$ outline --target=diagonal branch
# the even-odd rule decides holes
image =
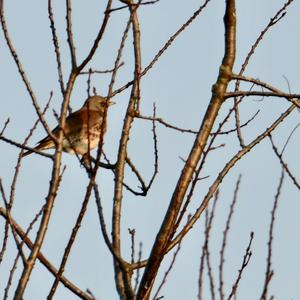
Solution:
[[[300,185],[297,179],[292,173],[288,167],[287,163],[285,163],[282,157],[282,154],[280,154],[274,142],[271,134],[270,133],[269,137],[273,150],[275,154],[278,158],[282,167],[287,173],[296,187],[300,190]]]
[[[149,299],[151,290],[160,265],[167,250],[174,232],[174,226],[187,190],[191,182],[198,163],[201,157],[220,108],[224,101],[224,96],[231,78],[232,70],[235,58],[236,44],[236,29],[235,0],[226,0],[226,10],[224,18],[225,32],[225,52],[218,78],[212,89],[212,96],[203,121],[188,158],[185,164],[172,196],[171,201],[160,229],[155,241],[138,290],[137,299]]]
[[[269,127],[249,144],[239,151],[228,161],[224,167],[219,173],[217,177],[211,186],[208,192],[204,198],[200,206],[181,231],[172,241],[169,246],[168,251],[172,249],[187,233],[191,229],[195,223],[199,218],[207,206],[211,198],[218,188],[226,174],[230,171],[241,158],[248,153],[257,145],[279,126],[284,119],[298,106],[292,104],[285,112],[281,114],[277,120]]]
[[[93,57],[99,45],[99,43],[102,38],[109,20],[110,16],[110,11],[109,13],[112,4],[112,0],[108,0],[107,3],[107,5],[105,11],[105,15],[101,26],[99,30],[98,34],[90,51],[86,58],[83,61],[76,69],[79,74],[83,69],[90,61]]]
[[[198,17],[205,8],[207,5],[211,0],[205,0],[203,4],[199,7],[187,21],[172,35],[164,45],[158,52],[151,61],[148,65],[141,73],[141,77],[147,74],[148,72],[154,65],[159,59],[164,52],[169,48],[180,34],[185,31],[186,28],[190,26],[193,21]],[[114,96],[119,93],[120,93],[132,85],[133,85],[134,81],[135,80],[133,80],[128,82],[128,83],[116,90],[114,92],[112,96]]]
[[[239,285],[240,281],[242,277],[243,272],[247,266],[252,256],[252,254],[251,247],[254,236],[254,234],[252,231],[250,234],[250,239],[243,258],[242,265],[238,272],[238,275],[234,284],[232,287],[231,293],[230,294],[227,299],[228,300],[232,299],[232,297],[236,296],[237,289]]]

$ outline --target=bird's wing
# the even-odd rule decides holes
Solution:
[[[83,130],[87,130],[87,120],[89,120],[89,128],[93,129],[92,128],[96,126],[102,126],[103,117],[99,111],[89,110],[85,109],[81,109],[69,115],[66,120],[63,132],[65,136],[69,136],[70,137],[78,135]],[[38,142],[37,149],[43,149],[51,147],[54,147],[54,143],[50,136],[48,136]],[[60,126],[58,126],[52,130],[52,134],[56,137],[58,137],[59,131]],[[104,125],[104,127],[104,132],[106,129]]]
[[[72,135],[80,132],[82,125],[83,122],[79,112],[81,111],[76,111],[68,116],[65,123],[64,129],[63,131],[64,135]],[[41,149],[50,144],[53,144],[54,147],[54,143],[50,136],[47,136],[41,140],[36,144],[38,144],[37,148]],[[58,138],[60,126],[56,126],[52,131],[53,136],[57,138]]]

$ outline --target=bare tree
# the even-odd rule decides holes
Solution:
[[[290,168],[283,155],[290,137],[280,152],[273,138],[284,123],[292,131],[289,118],[299,105],[300,94],[284,91],[268,82],[258,79],[259,74],[245,75],[257,49],[272,29],[278,27],[287,17],[293,0],[281,4],[263,28],[258,28],[259,33],[245,58],[237,62],[239,12],[235,0],[224,0],[224,46],[221,63],[216,62],[217,78],[211,88],[210,100],[205,101],[200,89],[195,97],[201,100],[203,116],[195,122],[200,125],[198,130],[183,127],[181,120],[187,120],[188,99],[180,99],[180,112],[174,117],[170,108],[170,115],[159,115],[159,102],[153,105],[152,114],[145,113],[144,99],[145,95],[144,89],[147,76],[156,70],[163,57],[171,56],[170,50],[178,39],[185,34],[196,20],[201,20],[214,0],[204,0],[193,13],[165,42],[145,66],[142,59],[149,41],[142,41],[141,14],[152,14],[163,1],[124,0],[116,1],[108,0],[105,7],[101,7],[101,22],[96,26],[97,32],[91,45],[83,56],[74,21],[77,5],[70,0],[65,1],[65,21],[66,41],[63,40],[64,30],[61,24],[56,6],[62,10],[62,4],[48,0],[49,43],[53,49],[52,65],[56,62],[56,79],[59,85],[48,86],[48,102],[41,109],[40,91],[33,87],[29,79],[30,73],[24,64],[8,21],[13,11],[6,11],[7,1],[1,0],[1,23],[3,35],[8,50],[29,97],[37,119],[22,142],[8,134],[9,120],[5,122],[0,134],[0,140],[13,150],[19,150],[10,188],[2,178],[0,182],[1,199],[0,213],[4,221],[0,263],[9,262],[13,255],[10,249],[14,244],[15,254],[10,270],[6,272],[7,282],[4,288],[4,299],[26,299],[26,291],[30,283],[35,284],[32,275],[41,263],[53,278],[47,282],[48,292],[47,299],[54,299],[61,284],[74,295],[82,299],[103,299],[100,295],[80,284],[76,284],[65,271],[75,252],[75,244],[83,249],[88,248],[80,238],[80,228],[89,217],[88,208],[94,198],[99,225],[91,234],[100,235],[113,262],[115,288],[120,299],[161,299],[170,274],[174,271],[180,252],[190,235],[191,229],[203,219],[204,223],[203,245],[198,255],[200,262],[198,286],[198,299],[236,299],[238,289],[252,257],[254,234],[251,230],[249,242],[246,236],[241,237],[245,251],[240,257],[241,263],[239,268],[232,271],[233,279],[226,277],[225,268],[230,232],[239,196],[241,177],[237,181],[232,201],[222,234],[215,237],[212,231],[220,213],[218,206],[221,198],[228,197],[219,191],[222,182],[227,179],[231,171],[264,141],[270,141],[268,152],[274,154],[282,170],[272,212],[268,235],[268,248],[265,278],[256,294],[263,299],[269,299],[270,284],[274,274],[272,262],[274,226],[284,175],[288,176],[294,186],[299,190],[299,183],[295,171]],[[67,240],[55,245],[62,251],[57,268],[42,248],[49,234],[49,227],[55,216],[54,207],[60,197],[67,198],[67,194],[61,193],[66,175],[62,155],[63,151],[74,152],[82,178],[73,186],[81,185],[85,187],[79,212],[67,216],[74,224]],[[105,147],[106,118],[108,122],[108,135],[116,122],[110,119],[111,108],[103,110],[98,126],[97,151],[92,153],[92,136],[89,131],[91,112],[87,104],[86,128],[87,132],[87,152],[81,153],[69,136],[69,127],[79,125],[69,121],[75,116],[72,99],[84,85],[88,100],[99,92],[108,101],[113,100],[124,109],[118,116],[118,138],[114,138],[115,158]],[[45,199],[31,222],[20,222],[14,211],[20,206],[16,198],[17,184],[26,173],[24,154],[26,150],[33,152],[30,158],[32,162],[40,157],[48,161],[47,169],[50,179]],[[131,197],[143,202],[153,198],[153,190],[164,190],[167,175],[176,172],[176,178],[164,199],[159,224],[150,227],[151,235],[140,238],[141,229],[137,226],[127,230],[123,220],[129,214],[125,208]],[[162,152],[172,153],[175,147],[167,141],[162,141],[159,131],[165,129],[170,130],[180,136],[188,134],[191,142],[184,144],[186,157],[180,160],[181,165],[171,170],[164,164]],[[260,105],[267,107],[267,99],[280,99],[284,105],[270,123],[266,113],[258,111],[244,119],[242,115],[247,99],[261,97]],[[109,59],[113,64],[106,70],[98,68],[99,57],[107,55],[103,49],[107,39],[113,35],[111,28],[122,15],[122,33],[118,42],[114,38]],[[30,139],[40,125],[55,149],[53,154],[29,146]],[[58,125],[53,132],[46,118],[52,98],[59,99],[60,112],[52,111]],[[212,238],[222,241],[217,263],[213,258],[218,252],[211,249]],[[148,214],[156,218],[156,211],[147,212],[141,204],[134,214],[141,217]],[[110,203],[110,213],[102,200],[108,185],[114,192],[104,201]],[[120,85],[123,67],[131,71],[131,78]],[[145,126],[149,132],[141,137],[135,133],[139,126]],[[211,163],[219,156],[224,156],[225,161],[211,169]],[[36,178],[33,183],[27,186],[26,201],[31,197],[29,191],[35,188]],[[100,85],[98,76],[106,76],[106,83]],[[92,258],[94,262],[104,260],[100,255]],[[15,271],[21,264],[21,271]]]

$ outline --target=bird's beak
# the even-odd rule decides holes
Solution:
[[[109,106],[116,104],[116,102],[109,100],[108,103]]]

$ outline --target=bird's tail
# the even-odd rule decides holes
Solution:
[[[29,155],[35,152],[35,150],[38,151],[40,151],[48,149],[54,148],[54,144],[52,140],[48,137],[40,141],[38,145],[31,150],[29,150],[23,153],[22,157],[24,157]]]

